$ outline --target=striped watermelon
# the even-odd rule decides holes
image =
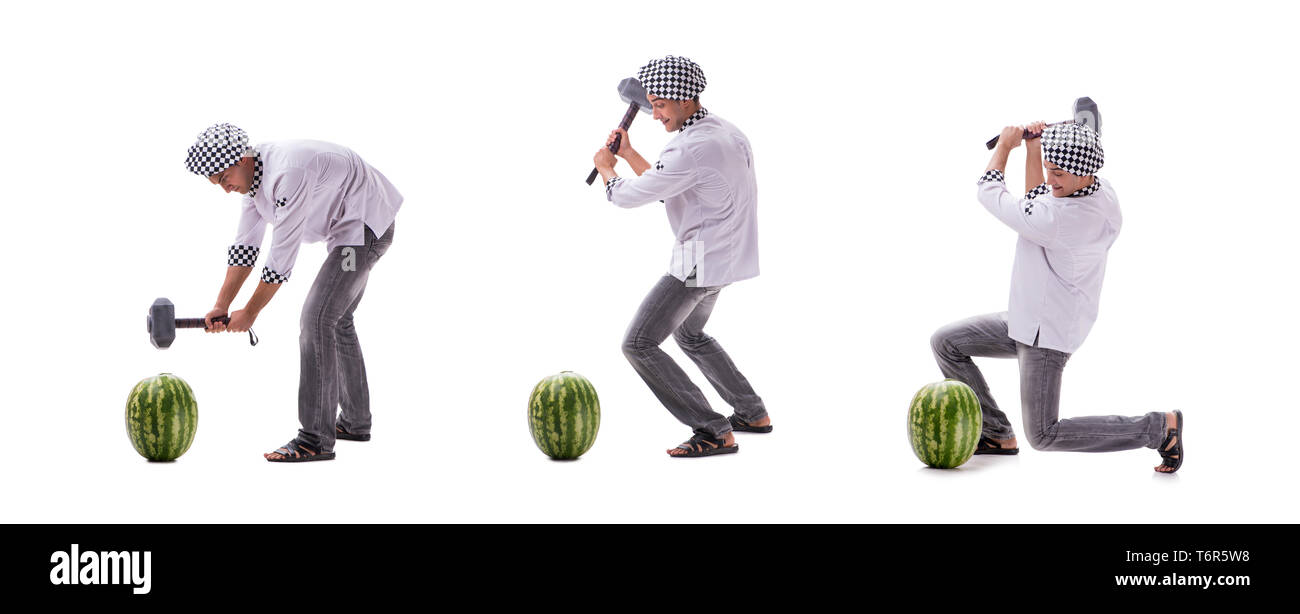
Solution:
[[[924,387],[912,399],[908,416],[908,435],[914,453],[926,465],[938,468],[955,468],[969,460],[976,448],[982,429],[982,415],[980,405],[972,388],[957,380],[947,379]]]
[[[533,389],[529,404],[529,428],[534,440],[541,451],[553,459],[576,459],[588,450],[594,443],[600,424],[600,409],[598,397],[591,383],[581,375],[570,371],[545,378]]]
[[[126,428],[132,444],[141,455],[151,461],[170,461],[179,457],[187,451],[194,439],[197,427],[197,405],[192,389],[183,379],[168,373],[164,373],[140,381],[132,390],[126,405]]]

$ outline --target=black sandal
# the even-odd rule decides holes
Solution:
[[[335,458],[335,452],[330,452],[322,453],[313,447],[295,438],[288,443],[273,452],[282,454],[282,458],[266,458],[270,462],[302,462],[331,460]]]
[[[988,437],[981,435],[975,451],[973,455],[1014,455],[1018,454],[1018,447],[1014,448],[1003,448],[994,440]]]
[[[738,443],[727,447],[724,440],[714,438],[708,434],[696,432],[689,440],[675,447],[679,449],[686,450],[687,454],[675,455],[669,455],[676,458],[691,457],[701,457],[722,454],[734,453],[738,451]]]
[[[728,419],[733,431],[740,432],[763,433],[770,433],[773,429],[772,425],[758,426],[752,425],[741,420],[734,414],[728,417]]]
[[[351,433],[339,424],[336,424],[336,439],[342,440],[359,441],[369,441],[372,436],[369,434],[357,434]]]
[[[1176,417],[1176,426],[1168,431],[1167,435],[1158,448],[1162,461],[1160,466],[1172,468],[1168,471],[1156,471],[1169,474],[1176,472],[1181,466],[1184,455],[1182,431],[1183,431],[1183,416],[1180,410],[1174,410]],[[1177,442],[1169,449],[1170,442],[1176,438]]]

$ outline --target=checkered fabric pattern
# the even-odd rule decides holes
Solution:
[[[1092,184],[1080,189],[1066,197],[1080,197],[1089,195],[1097,191],[1100,187],[1100,181],[1094,180]]]
[[[661,162],[662,161],[656,161],[654,168],[656,170],[661,170],[664,168]]]
[[[276,201],[276,206],[279,207],[283,207],[288,204],[287,203],[287,198],[281,198],[277,200]]]
[[[992,169],[987,171],[980,179],[978,183],[982,184],[989,181],[1001,182],[1005,181],[1004,175],[1002,171],[996,169]]]
[[[255,168],[248,196],[250,197],[255,197],[262,181],[263,169],[263,163],[259,153],[254,152]]]
[[[1039,196],[1050,192],[1050,189],[1044,182],[1026,193],[1025,198],[1031,200]]]
[[[706,81],[703,71],[699,66],[688,58],[669,55],[662,59],[652,60],[638,71],[637,78],[648,93],[658,97],[676,100],[690,100],[695,98],[705,89]]]
[[[249,267],[253,267],[261,248],[255,246],[241,245],[231,245],[228,250],[228,266]]]
[[[1099,136],[1092,128],[1080,123],[1066,123],[1047,127],[1042,136],[1043,159],[1054,164],[1075,175],[1081,176],[1094,175],[1104,164],[1104,154],[1099,140]]]
[[[222,171],[236,163],[249,151],[249,138],[245,131],[229,123],[220,123],[210,127],[198,135],[196,143],[189,148],[185,167],[193,173],[207,177]]]
[[[709,113],[707,109],[701,107],[701,108],[684,121],[682,127],[679,128],[679,132],[683,131],[688,127],[693,125],[698,121],[706,117]]]
[[[266,267],[264,267],[262,272],[261,281],[272,284],[279,284],[288,281],[289,277],[286,275],[282,275]]]
[[[607,182],[606,188],[607,198],[612,199],[612,190],[615,185],[623,179],[620,177],[614,177]]]

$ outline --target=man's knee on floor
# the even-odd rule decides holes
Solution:
[[[1037,432],[1033,431],[1026,432],[1026,437],[1029,444],[1034,450],[1044,451],[1052,449],[1057,437],[1057,431],[1056,424]]]

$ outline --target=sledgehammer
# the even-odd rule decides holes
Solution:
[[[147,331],[150,335],[150,340],[155,348],[162,349],[169,348],[175,338],[176,328],[197,328],[206,329],[207,325],[204,318],[175,318],[174,304],[166,298],[158,298],[151,307],[147,319]],[[213,318],[213,322],[225,324],[229,323],[229,316]],[[257,345],[257,339],[250,328],[250,345]]]
[[[1047,124],[1049,126],[1067,123],[1079,123],[1089,126],[1100,135],[1101,122],[1096,103],[1089,96],[1076,99],[1073,106],[1074,119],[1066,121]],[[990,151],[996,146],[1000,136],[996,136],[985,144]],[[1023,137],[1027,139],[1033,136],[1026,130]]]
[[[620,128],[626,131],[630,126],[638,111],[651,115],[651,111],[647,104],[647,94],[644,88],[636,78],[629,77],[621,81],[618,87],[620,98],[630,106],[619,125]],[[621,135],[617,135],[608,148],[614,153],[618,152],[621,142]],[[598,169],[593,168],[586,181],[587,185],[591,185],[599,174]]]

